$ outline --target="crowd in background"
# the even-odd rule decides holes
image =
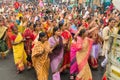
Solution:
[[[15,65],[16,65],[17,73],[20,73],[24,71],[25,67],[28,69],[34,68],[36,72],[38,80],[48,80],[48,76],[52,76],[52,80],[61,80],[60,77],[60,73],[66,71],[64,70],[69,69],[70,73],[70,80],[92,80],[92,76],[91,71],[92,69],[97,70],[99,66],[103,68],[105,68],[108,59],[107,55],[109,51],[109,40],[110,34],[120,34],[120,13],[117,9],[116,10],[111,2],[104,10],[102,6],[98,6],[94,9],[87,7],[87,8],[83,6],[80,4],[78,6],[74,5],[73,6],[59,5],[48,4],[44,5],[45,4],[41,1],[36,5],[35,5],[31,3],[21,3],[16,1],[13,6],[5,5],[6,4],[1,5],[0,22],[0,54],[2,58],[6,57],[8,53],[13,52]],[[98,61],[99,57],[104,57],[104,60],[100,63],[102,64],[98,66]]]

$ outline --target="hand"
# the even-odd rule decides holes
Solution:
[[[13,45],[16,45],[22,42],[15,42],[17,43],[13,43]]]
[[[52,53],[53,49],[52,47],[49,52],[50,53]]]
[[[27,40],[25,39],[24,39],[20,42],[25,42]]]
[[[55,46],[59,45],[59,42],[56,42]]]
[[[77,41],[77,36],[74,36],[74,40]]]
[[[30,50],[26,50],[28,51],[28,55],[29,54],[32,52]]]
[[[64,40],[63,43],[63,44],[67,44],[68,40]]]

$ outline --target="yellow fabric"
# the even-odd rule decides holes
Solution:
[[[81,80],[92,80],[92,76],[90,68],[88,62],[84,65],[84,66],[82,70],[77,74],[77,78],[79,78]],[[86,55],[87,51],[89,47],[89,43],[87,39],[85,39],[83,43],[85,44],[82,45],[82,49],[81,50],[77,52],[76,56],[77,64],[81,63],[84,59]]]
[[[0,27],[0,40],[2,38],[7,28],[5,27]]]
[[[44,22],[43,25],[45,29],[48,29],[49,28],[49,24],[46,22]]]
[[[18,31],[21,33],[23,33],[25,29],[25,27],[21,24],[22,25],[18,25]]]
[[[109,27],[105,27],[103,30],[102,35],[103,33],[103,37],[102,37],[104,41],[103,45],[102,56],[104,56],[106,52],[106,50],[109,50],[109,38],[111,33],[112,35],[113,31],[112,29],[111,31]]]
[[[27,56],[24,49],[24,43],[22,42],[16,45],[13,45],[14,59],[16,66],[17,64],[19,68],[20,68],[25,66],[23,65],[27,63],[26,57],[27,59]],[[19,33],[16,38],[15,41],[15,43],[20,42],[22,39],[23,41],[23,38],[21,34]]]
[[[51,37],[53,34],[53,27],[49,27],[48,32],[48,37]]]
[[[50,62],[49,57],[48,59],[48,54],[50,50],[50,46],[48,42],[43,43],[42,44],[39,40],[35,45],[32,51],[32,57],[33,65],[35,69],[37,74],[38,80],[48,80],[48,74]]]
[[[23,14],[22,13],[18,13],[18,17],[23,17]]]

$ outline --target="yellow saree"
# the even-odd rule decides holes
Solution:
[[[47,41],[43,43],[42,44],[39,40],[35,45],[32,51],[32,59],[33,65],[35,69],[37,74],[38,80],[48,80],[49,67],[50,63],[50,58],[49,60],[48,55],[50,50],[50,46],[48,42]]]
[[[21,33],[23,33],[25,29],[25,27],[22,22],[21,24],[16,27],[18,27],[18,31]]]
[[[24,70],[24,66],[27,62],[26,58],[27,58],[24,48],[24,43],[22,42],[16,45],[13,45],[13,46],[14,60],[18,70],[23,71]],[[14,42],[16,43],[21,41],[22,39],[23,41],[23,38],[21,34],[19,32]]]
[[[92,41],[90,39],[86,38],[82,41],[82,49],[81,50],[77,52],[76,57],[77,62],[78,66],[79,72],[77,75],[76,80],[92,80],[92,76],[91,71],[89,67],[88,60],[90,53],[90,52],[92,45]]]

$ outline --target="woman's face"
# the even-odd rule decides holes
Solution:
[[[40,25],[37,25],[35,29],[36,31],[40,31],[41,27],[40,29]]]
[[[55,33],[56,36],[60,36],[61,34],[61,30],[59,28]]]
[[[62,29],[63,30],[68,30],[69,29],[67,24],[63,26]]]
[[[30,29],[33,29],[33,25],[32,26],[31,24]]]
[[[45,36],[41,38],[41,41],[47,41],[47,36],[45,34]]]
[[[15,27],[14,26],[13,31],[16,35],[18,32],[18,31],[17,27]]]

